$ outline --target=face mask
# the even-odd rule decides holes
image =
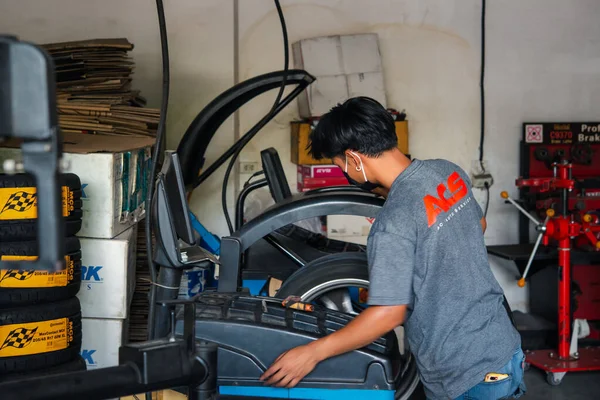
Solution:
[[[347,173],[348,168],[347,157],[346,158],[345,170],[343,173],[349,182],[351,184],[356,186],[365,191],[370,192],[375,189],[382,186],[376,183],[369,182],[366,177],[363,164],[361,159],[357,156],[360,162],[360,170],[362,170],[365,181],[364,183],[360,183],[352,179]],[[353,154],[357,155],[354,152]]]

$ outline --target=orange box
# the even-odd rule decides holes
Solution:
[[[293,121],[291,124],[291,162],[297,165],[323,165],[330,164],[331,160],[327,159],[317,160],[313,159],[308,153],[306,149],[309,141],[309,137],[310,133],[313,128],[312,124],[307,122]],[[395,121],[396,133],[398,140],[398,148],[405,154],[409,155],[408,146],[408,121]]]

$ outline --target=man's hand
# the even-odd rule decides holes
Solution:
[[[259,379],[269,385],[291,388],[295,386],[307,375],[312,371],[321,360],[318,356],[316,347],[310,344],[294,348],[280,355],[265,373]]]
[[[406,314],[407,305],[398,305],[396,306],[371,306],[361,313],[342,329],[308,344],[294,348],[280,355],[261,377],[266,384],[290,388],[294,387],[307,375],[313,370],[318,363],[324,360],[365,346],[402,324]]]

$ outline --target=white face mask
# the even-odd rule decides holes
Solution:
[[[368,181],[361,158],[354,152],[349,152],[359,158],[360,166],[355,168],[358,171],[362,171],[365,182],[361,183],[357,182],[350,177],[347,172],[348,170],[348,157],[345,158],[345,169],[344,173],[349,182],[350,183],[368,192],[373,192],[371,191],[375,189],[381,186],[381,185],[374,183]]]
[[[358,171],[362,171],[363,176],[365,180],[365,182],[368,182],[362,161],[362,159],[355,153],[351,151],[349,152],[359,159],[360,165],[359,167],[356,167],[357,172]],[[345,157],[345,171],[347,174],[348,170],[348,157]]]

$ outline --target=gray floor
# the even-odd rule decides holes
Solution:
[[[591,399],[600,400],[600,372],[581,372],[567,373],[560,385],[556,386],[549,385],[546,381],[546,373],[540,370],[532,367],[526,372],[525,379],[527,387],[527,395],[522,397],[523,399],[564,400],[587,400]]]

